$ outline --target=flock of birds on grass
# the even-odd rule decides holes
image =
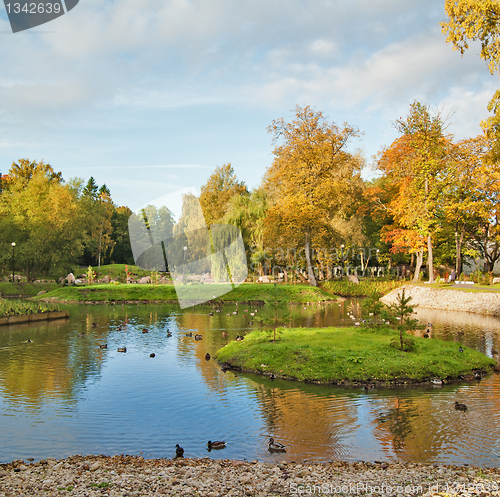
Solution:
[[[272,453],[282,453],[286,452],[286,447],[284,444],[274,441],[274,439],[270,437],[268,444],[268,450]],[[225,448],[227,444],[225,441],[215,441],[213,442],[209,440],[206,447],[208,452],[212,450],[217,450]],[[180,458],[184,457],[184,449],[178,444],[176,444],[176,458]]]

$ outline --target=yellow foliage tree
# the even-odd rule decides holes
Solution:
[[[345,123],[342,128],[333,123],[328,123],[322,113],[313,111],[309,106],[304,107],[296,106],[294,120],[287,122],[282,118],[274,121],[267,130],[273,135],[275,145],[273,163],[267,171],[264,178],[264,185],[271,198],[271,203],[266,221],[268,232],[275,241],[304,247],[308,278],[311,285],[317,286],[310,250],[316,241],[335,236],[331,223],[336,217],[346,215],[352,210],[353,200],[360,192],[362,185],[360,173],[364,161],[359,154],[349,153],[346,149],[349,140],[359,135],[359,130]]]

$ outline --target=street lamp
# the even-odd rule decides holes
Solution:
[[[11,243],[13,252],[12,257],[12,281],[14,284],[14,277],[15,259],[15,248],[16,244],[17,243],[13,242]]]
[[[341,248],[342,262],[342,271],[341,276],[343,279],[344,273],[344,249],[345,245],[343,244],[341,244]]]
[[[184,254],[184,255],[183,262],[184,260],[183,269],[183,284],[185,281],[185,261],[187,246],[184,246],[183,248]]]

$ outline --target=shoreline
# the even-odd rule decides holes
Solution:
[[[212,497],[229,496],[284,497],[301,494],[338,495],[417,495],[432,496],[442,492],[455,495],[500,495],[500,469],[463,465],[428,463],[337,461],[319,463],[306,461],[298,462],[283,461],[277,453],[275,462],[267,462],[204,458],[198,459],[146,459],[136,456],[83,456],[77,455],[58,460],[51,458],[37,462],[26,463],[23,459],[0,465],[0,497],[23,496],[48,496],[71,495],[77,497],[94,497],[106,495],[110,497],[146,497],[158,495]]]
[[[404,285],[397,289],[391,291],[380,299],[384,303],[389,305],[396,302],[397,296],[404,289],[406,297],[411,296],[410,306],[441,310],[458,311],[500,317],[500,293],[482,291],[480,292],[468,292],[463,289],[429,288],[417,285]]]
[[[433,386],[433,388],[449,384],[453,384],[467,382],[475,382],[492,374],[500,372],[500,366],[493,366],[490,371],[476,370],[480,377],[478,379],[474,374],[466,375],[461,375],[458,377],[452,377],[442,378],[442,385],[433,385],[430,378],[423,381],[419,381],[408,378],[400,378],[382,381],[375,381],[351,380],[345,379],[337,381],[324,381],[308,379],[302,380],[295,377],[287,376],[281,376],[275,373],[255,370],[247,370],[237,366],[234,366],[229,363],[221,363],[217,362],[217,364],[227,371],[234,371],[245,374],[253,374],[268,377],[271,379],[277,379],[293,381],[306,384],[312,384],[336,387],[362,387],[368,390],[381,387],[386,388],[401,388],[424,387]],[[274,378],[269,377],[274,376]]]

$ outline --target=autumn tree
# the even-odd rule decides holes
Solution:
[[[378,163],[381,170],[398,185],[399,192],[390,205],[396,221],[402,227],[413,230],[426,239],[427,244],[429,281],[434,282],[432,238],[437,222],[437,215],[443,200],[443,191],[449,179],[449,154],[450,140],[445,134],[444,124],[440,114],[431,116],[428,106],[414,101],[406,118],[397,120],[394,127],[402,134],[381,156]]]
[[[201,188],[200,202],[207,225],[220,222],[226,213],[229,207],[229,201],[235,196],[246,195],[248,192],[244,182],[238,181],[233,168],[230,163],[216,168],[207,181]]]
[[[74,190],[68,185],[63,184],[57,179],[61,177],[44,167],[28,170],[30,175],[19,174],[19,169],[13,167],[9,173],[9,188],[0,195],[0,230],[2,234],[0,242],[1,253],[6,257],[11,253],[10,246],[11,242],[16,242],[16,262],[29,281],[34,281],[42,271],[49,271],[60,268],[68,268],[81,253],[83,238],[83,216]]]
[[[274,121],[267,129],[273,135],[274,149],[274,161],[266,173],[264,180],[265,187],[272,199],[266,222],[270,232],[287,243],[304,246],[307,272],[310,285],[317,286],[311,254],[311,249],[317,239],[335,237],[332,221],[337,217],[346,215],[353,206],[352,200],[361,188],[360,172],[364,161],[359,155],[348,152],[347,147],[350,140],[359,135],[359,130],[345,123],[342,128],[327,121],[321,112],[315,112],[308,106],[304,107],[296,106],[295,117],[291,122],[287,122],[282,118]]]
[[[21,159],[17,162],[19,163],[13,162],[6,178],[6,187],[12,182],[14,182],[18,188],[21,184],[26,186],[33,176],[39,173],[47,177],[48,181],[62,183],[62,172],[55,172],[51,165],[46,163],[43,161],[32,161],[29,159]]]
[[[481,45],[480,57],[487,62],[491,74],[500,73],[500,2],[496,0],[445,0],[445,10],[449,20],[441,23],[442,31],[447,37],[446,41],[452,44],[454,49],[459,51],[463,55],[465,51],[469,49],[469,41],[479,41]],[[497,90],[488,105],[488,110],[494,114],[481,123],[488,135],[495,138],[495,155],[500,155],[500,90]]]

